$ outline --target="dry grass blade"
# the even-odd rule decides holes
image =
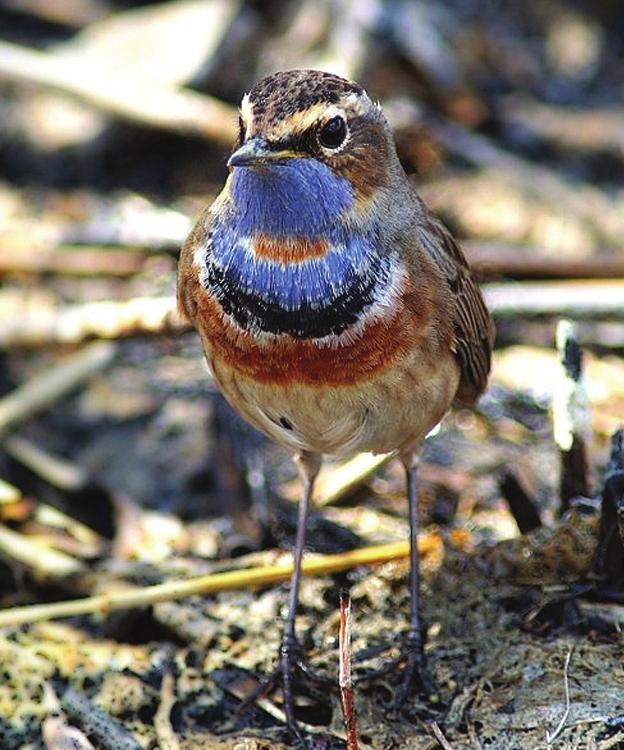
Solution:
[[[129,250],[112,250],[108,248],[62,248],[54,247],[43,249],[27,247],[15,247],[8,244],[0,247],[0,275],[10,273],[27,273],[40,275],[50,273],[74,276],[97,276],[104,275],[116,277],[126,277],[139,272],[144,266],[148,258],[147,254]]]
[[[564,666],[564,674],[565,710],[559,723],[552,734],[548,732],[546,734],[546,739],[549,749],[559,736],[563,730],[570,712],[570,697],[568,673],[571,657],[573,650],[571,647],[566,654]]]
[[[88,480],[88,473],[76,464],[45,451],[34,443],[19,436],[5,437],[3,444],[4,451],[18,462],[55,487],[67,491],[76,491],[85,486]]]
[[[602,318],[622,315],[624,311],[624,281],[612,279],[600,281],[557,281],[517,282],[512,284],[500,283],[484,285],[483,290],[487,305],[495,318],[532,317],[563,315],[573,318]]]
[[[449,741],[446,738],[437,722],[433,721],[430,726],[431,726],[431,730],[440,746],[445,750],[453,750],[453,748]]]
[[[378,469],[389,461],[395,454],[388,454],[374,455],[370,453],[362,453],[343,463],[328,467],[318,478],[315,489],[315,504],[322,507],[336,503],[351,493],[360,486]]]
[[[53,549],[41,540],[26,536],[0,525],[0,553],[3,557],[11,562],[18,562],[28,567],[37,580],[48,580],[62,578],[83,570],[83,564],[72,556]]]
[[[0,401],[0,437],[10,429],[14,428],[67,394],[91,376],[108,365],[112,361],[115,351],[114,344],[98,342],[87,347],[33,378]]]
[[[0,42],[0,78],[46,87],[75,97],[107,112],[140,124],[184,134],[199,135],[224,145],[230,145],[234,139],[238,114],[235,108],[211,97],[169,86],[159,86],[144,80],[135,80],[130,73],[122,78],[118,76],[104,76],[101,70],[92,66],[86,61],[79,66],[75,60],[67,60],[60,56],[27,48],[6,42]]]
[[[154,726],[156,733],[159,748],[162,750],[180,750],[181,746],[179,740],[174,731],[171,722],[170,713],[176,701],[175,684],[175,679],[171,671],[166,671],[163,677],[161,688],[160,703],[154,717]]]
[[[289,580],[292,572],[292,562],[289,563],[223,572],[202,576],[183,581],[174,581],[138,589],[119,591],[71,601],[12,608],[0,611],[0,627],[15,626],[50,619],[87,614],[105,614],[114,610],[145,607],[160,602],[180,599],[195,595],[203,595],[231,589],[246,589]],[[409,553],[409,542],[399,542],[391,544],[379,545],[331,555],[322,555],[303,561],[302,572],[305,576],[329,574],[346,570],[362,565],[372,565],[407,557]],[[441,541],[437,533],[421,536],[418,546],[420,555],[426,555],[439,550]]]
[[[17,502],[21,496],[21,492],[11,484],[0,478],[0,504],[7,504]]]
[[[0,322],[0,348],[45,346],[51,344],[74,344],[93,338],[114,339],[140,334],[157,334],[169,331],[179,331],[189,327],[178,316],[175,297],[138,297],[127,300],[111,300],[66,306],[56,311],[45,310],[41,312],[31,311],[19,316],[11,316]]]

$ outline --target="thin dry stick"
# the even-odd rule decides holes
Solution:
[[[491,284],[483,286],[486,303],[496,318],[534,317],[562,315],[576,318],[603,318],[624,315],[624,282],[620,280],[584,281],[544,281]]]
[[[585,258],[569,258],[564,255],[558,256],[545,255],[543,249],[527,246],[518,247],[510,244],[463,240],[462,247],[472,270],[481,278],[503,277],[519,279],[600,279],[612,279],[624,276],[624,252],[614,253],[605,249],[597,251],[595,255]]]
[[[471,132],[452,122],[431,118],[426,122],[435,135],[451,153],[459,154],[463,158],[478,166],[498,170],[504,174],[506,178],[514,181],[549,202],[556,201],[563,209],[572,213],[583,219],[608,242],[620,243],[621,238],[619,225],[612,225],[611,217],[614,212],[614,206],[605,193],[584,183],[568,183],[553,170],[513,155],[497,146],[486,137]]]
[[[21,497],[21,491],[1,478],[0,479],[0,504],[7,504],[17,502]]]
[[[127,300],[110,300],[66,306],[58,310],[28,311],[17,316],[9,316],[0,322],[0,348],[23,347],[37,347],[52,344],[75,344],[91,338],[114,339],[140,334],[159,334],[170,331],[180,331],[191,327],[178,316],[175,297],[138,297]]]
[[[583,353],[577,341],[575,326],[569,320],[560,320],[557,327],[556,343],[560,359],[560,376],[553,394],[552,412],[554,438],[560,452],[560,513],[567,511],[571,500],[579,496],[589,497],[588,467],[587,454],[592,431],[591,418],[591,405],[587,391],[583,368]]]
[[[563,730],[570,712],[570,697],[568,673],[573,648],[570,648],[566,655],[564,666],[564,680],[565,702],[565,710],[559,723],[554,732],[551,734],[547,732],[546,737],[547,743],[549,747],[551,746]]]
[[[543,137],[555,140],[557,144],[567,148],[594,151],[610,150],[620,155],[624,152],[624,109],[615,107],[593,107],[586,109],[558,106],[539,102],[527,96],[514,94],[502,99],[501,106],[502,114],[505,119],[537,133]]]
[[[82,693],[70,687],[60,697],[61,706],[71,722],[77,725],[96,742],[99,750],[142,750],[141,746],[136,741],[131,733],[114,717],[95,705]]]
[[[28,310],[17,315],[9,315],[0,320],[0,348],[25,347],[31,348],[53,344],[75,344],[91,338],[115,339],[135,335],[153,335],[190,330],[190,324],[182,319],[177,312],[175,297],[139,297],[124,301],[110,300],[66,306],[56,310],[33,311]],[[577,281],[543,281],[487,284],[482,287],[488,306],[496,319],[572,315],[577,318],[598,319],[624,315],[624,282],[619,280],[581,280]]]
[[[469,721],[467,724],[468,734],[472,744],[475,750],[483,750],[483,747],[480,741],[473,723]]]
[[[160,702],[157,710],[154,716],[154,727],[158,743],[160,750],[180,750],[180,743],[171,723],[171,711],[176,701],[175,684],[175,679],[173,674],[168,669],[163,676],[160,697]]]
[[[340,598],[339,658],[339,685],[341,696],[341,701],[346,734],[347,750],[359,750],[357,731],[357,723],[354,705],[354,698],[351,667],[351,600],[348,592],[341,591]]]
[[[343,463],[328,467],[318,478],[315,488],[315,504],[322,507],[337,503],[360,486],[378,469],[390,460],[395,454],[388,454],[374,455],[370,453],[361,453]]]
[[[108,74],[87,61],[35,50],[6,42],[0,42],[0,78],[46,87],[78,98],[109,113],[140,124],[172,131],[178,133],[199,135],[228,146],[234,141],[238,112],[234,107],[211,97],[194,92],[156,84],[152,81],[134,78],[130,72],[122,77]]]
[[[12,608],[0,610],[0,627],[15,626],[44,620],[88,614],[106,614],[115,610],[145,607],[159,602],[176,600],[195,595],[203,595],[225,590],[252,588],[289,580],[292,572],[292,562],[282,564],[230,571],[195,577],[184,581],[173,581],[147,587],[113,592],[76,600]],[[303,561],[302,574],[308,576],[329,574],[346,570],[361,565],[372,565],[406,557],[409,553],[409,542],[398,542],[358,549],[343,553],[320,556]],[[421,536],[418,544],[419,554],[425,555],[439,549],[440,541],[436,533]]]
[[[453,748],[449,741],[447,740],[437,722],[433,721],[430,725],[433,733],[440,746],[445,750],[453,750]]]
[[[102,275],[120,277],[130,276],[140,271],[148,259],[148,255],[134,250],[121,250],[106,248],[90,248],[86,249],[82,246],[70,249],[61,247],[37,248],[15,246],[7,242],[6,245],[0,245],[0,275],[14,272],[37,274],[51,273],[75,276],[98,276]]]
[[[97,342],[70,356],[46,371],[37,375],[0,400],[0,437],[6,433],[70,392],[85,380],[109,364],[113,358],[116,349],[112,343]]]
[[[65,459],[52,454],[44,450],[34,443],[17,435],[10,437],[6,437],[3,442],[3,448],[8,455],[53,486],[64,491],[77,491],[86,486],[89,479],[88,473],[81,467]]]
[[[85,569],[84,565],[77,559],[63,552],[54,549],[39,539],[29,537],[12,530],[0,524],[0,553],[4,559],[20,563],[28,567],[38,580],[45,580],[62,578]]]

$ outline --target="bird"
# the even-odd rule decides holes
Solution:
[[[487,385],[494,339],[494,325],[460,246],[442,222],[429,212],[399,161],[392,131],[380,107],[359,84],[323,70],[284,70],[258,81],[241,100],[238,139],[227,163],[228,175],[222,192],[201,215],[182,247],[178,270],[178,309],[197,328],[213,377],[230,405],[258,430],[294,453],[303,482],[288,606],[274,680],[281,681],[288,727],[299,736],[294,704],[294,681],[299,672],[312,677],[295,629],[306,526],[314,484],[324,456],[346,457],[362,452],[395,453],[405,468],[410,528],[410,618],[397,669],[401,670],[400,702],[416,691],[435,694],[425,661],[419,603],[418,518],[418,467],[424,439],[456,402],[472,407]]]

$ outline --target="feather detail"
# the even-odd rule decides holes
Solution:
[[[323,387],[355,384],[393,367],[416,347],[420,348],[429,332],[429,320],[432,314],[431,305],[427,304],[418,309],[405,306],[402,295],[392,304],[376,307],[356,326],[337,336],[330,335],[321,339],[298,339],[289,335],[257,334],[243,330],[225,313],[217,300],[201,286],[197,291],[197,312],[195,323],[208,346],[207,351],[210,359],[217,358],[243,376],[258,382],[284,386],[293,383]]]
[[[460,366],[461,376],[456,399],[462,403],[472,406],[486,387],[491,364],[491,356],[495,335],[495,327],[486,306],[481,292],[473,277],[466,259],[459,244],[440,220],[430,215],[424,235],[430,237],[429,250],[435,245],[435,258],[449,286],[454,304],[454,339],[451,348]]]

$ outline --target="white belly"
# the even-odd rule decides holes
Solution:
[[[435,367],[429,366],[420,359],[413,358],[355,385],[323,386],[292,384],[282,386],[266,384],[241,376],[222,363],[211,363],[216,378],[226,398],[249,422],[276,442],[297,452],[305,451],[345,457],[361,452],[386,453],[396,450],[406,451],[418,445],[449,409],[457,390],[459,379],[459,367],[450,351],[447,357],[437,359]]]

